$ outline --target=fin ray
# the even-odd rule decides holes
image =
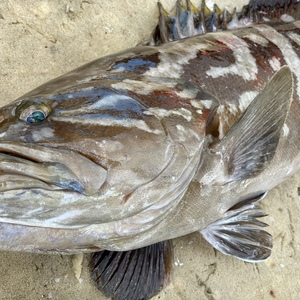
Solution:
[[[186,6],[182,5],[182,1],[177,0],[175,12],[174,16],[170,16],[158,1],[159,11],[159,23],[153,33],[152,38],[151,45],[156,45],[196,35],[201,35],[210,32],[221,30],[233,29],[258,24],[265,23],[266,19],[277,22],[284,14],[288,14],[296,19],[299,19],[300,11],[300,6],[298,1],[294,0],[284,0],[272,1],[252,0],[242,8],[241,12],[234,11],[230,14],[225,8],[223,11],[215,4],[212,12],[207,6],[205,0],[202,0],[200,7],[197,9],[190,0],[186,0]]]
[[[92,255],[90,267],[91,277],[98,289],[102,291],[107,296],[115,300],[134,300],[149,299],[157,293],[170,282],[171,277],[173,258],[172,241],[165,241],[159,243],[135,250],[121,252],[107,251],[97,252]]]
[[[224,218],[211,224],[202,230],[201,233],[206,240],[215,248],[224,254],[234,256],[242,260],[252,262],[256,262],[264,260],[270,256],[272,247],[272,236],[267,232],[259,228],[267,226],[266,224],[257,220],[256,218],[264,217],[266,215],[259,206],[253,204],[249,204],[235,210],[229,210],[224,216]]]

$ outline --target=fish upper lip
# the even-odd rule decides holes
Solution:
[[[97,193],[106,180],[107,174],[106,170],[86,157],[76,152],[69,150],[52,148],[47,146],[40,146],[23,143],[1,142],[0,145],[0,190],[15,189],[13,184],[7,185],[6,181],[12,183],[14,174],[19,182],[19,186],[16,182],[15,187],[29,188],[34,186],[54,190],[59,189],[63,189],[81,193],[85,195],[92,195]],[[1,185],[1,181],[5,183]]]

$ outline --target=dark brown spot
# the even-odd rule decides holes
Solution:
[[[275,294],[276,293],[272,290],[271,289],[269,293],[271,297],[276,298]]]
[[[128,199],[129,199],[132,194],[132,193],[128,194],[123,197],[123,203],[126,203]]]

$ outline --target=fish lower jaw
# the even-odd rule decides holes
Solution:
[[[103,167],[98,165],[85,156],[71,150],[54,148],[46,146],[39,146],[23,143],[18,143],[2,142],[0,145],[0,177],[0,191],[18,188],[29,188],[38,187],[46,189],[61,189],[81,193],[85,195],[92,195],[97,193],[106,180],[107,172]]]
[[[13,192],[14,190],[18,190],[18,191],[22,190],[35,189],[52,190],[53,191],[64,190],[63,188],[56,185],[45,182],[41,180],[23,175],[15,174],[1,174],[0,172],[0,192]]]

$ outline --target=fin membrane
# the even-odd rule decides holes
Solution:
[[[151,45],[157,45],[184,38],[216,31],[231,29],[262,23],[266,23],[266,20],[279,22],[282,15],[287,14],[299,20],[300,12],[300,6],[298,0],[251,0],[248,5],[244,6],[241,12],[234,11],[230,14],[225,8],[223,11],[215,4],[212,11],[207,7],[204,0],[199,8],[195,7],[190,0],[186,0],[186,6],[182,5],[182,1],[177,0],[174,15],[169,15],[160,2],[158,2],[159,10],[159,23],[153,33],[152,38]]]
[[[252,204],[262,200],[263,199],[264,199],[268,192],[267,190],[256,195],[251,197],[252,198],[245,199],[239,202],[229,209],[228,211],[232,210],[236,210],[248,204]]]
[[[256,219],[267,216],[259,206],[253,204],[249,204],[234,210],[232,209],[225,213],[224,218],[216,222],[211,224],[201,231],[201,233],[206,240],[215,248],[224,254],[233,256],[245,261],[252,262],[258,262],[266,259],[270,256],[272,247],[272,236],[267,232],[260,228],[268,225]]]
[[[173,259],[173,250],[172,241],[164,241],[146,247],[134,250],[122,252],[108,251],[97,252],[92,255],[90,267],[91,277],[98,289],[108,297],[114,300],[137,300],[148,299],[154,296],[170,282],[171,278]]]
[[[278,70],[265,87],[250,104],[243,115],[234,125],[223,139],[219,143],[212,147],[212,150],[221,154],[226,164],[229,177],[229,181],[246,179],[257,175],[265,169],[274,157],[284,123],[288,113],[292,99],[293,87],[293,79],[291,71],[287,65]]]

